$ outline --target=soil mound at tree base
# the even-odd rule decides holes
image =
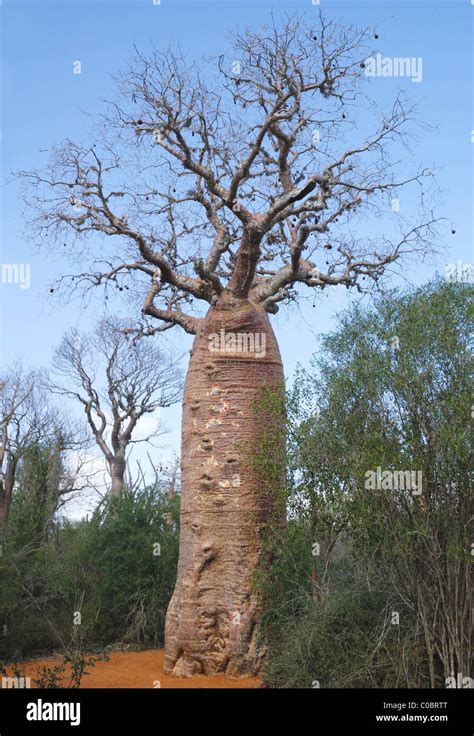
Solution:
[[[147,650],[141,651],[111,652],[108,661],[97,661],[95,666],[85,668],[88,674],[83,676],[80,688],[152,688],[156,687],[167,688],[256,688],[261,687],[261,680],[257,677],[230,678],[223,676],[195,676],[190,678],[178,677],[171,677],[163,673],[164,657],[164,650]],[[32,687],[36,687],[32,681],[38,677],[38,670],[43,667],[54,668],[62,660],[58,657],[49,659],[37,659],[17,664],[23,676],[30,676]],[[70,679],[64,676],[63,680],[65,687]]]

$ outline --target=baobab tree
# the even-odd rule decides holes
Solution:
[[[55,374],[59,379],[50,382],[50,388],[55,393],[70,397],[81,404],[85,413],[88,426],[107,463],[111,479],[111,496],[119,497],[123,492],[126,467],[126,452],[137,440],[134,436],[142,418],[161,408],[167,407],[179,400],[182,392],[182,377],[171,356],[153,346],[131,336],[125,323],[118,320],[103,319],[92,335],[80,335],[76,328],[67,332],[55,352],[53,362]],[[160,425],[156,423],[145,439],[149,440],[158,434]]]
[[[128,71],[119,77],[118,94],[103,117],[103,127],[88,147],[68,141],[54,149],[49,164],[43,171],[25,172],[29,211],[41,237],[63,242],[71,234],[74,252],[86,265],[60,285],[73,289],[113,286],[141,298],[142,330],[150,335],[177,326],[195,336],[185,385],[182,428],[182,506],[178,578],[166,619],[166,670],[176,675],[215,674],[241,675],[259,670],[266,654],[257,634],[261,605],[252,583],[268,522],[280,513],[277,500],[284,483],[283,467],[266,485],[259,467],[250,461],[262,441],[263,424],[253,408],[266,390],[282,392],[285,381],[279,349],[268,315],[300,297],[302,292],[339,287],[367,291],[404,257],[425,255],[431,249],[436,222],[424,193],[431,173],[418,167],[407,173],[402,153],[415,114],[411,106],[399,95],[386,114],[368,100],[364,68],[374,31],[333,24],[320,15],[313,24],[294,16],[257,30],[234,34],[230,54],[199,64],[189,62],[174,48],[137,55]],[[403,214],[391,205],[402,187],[411,204]]]

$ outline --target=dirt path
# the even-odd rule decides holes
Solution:
[[[109,661],[99,661],[92,667],[87,668],[88,674],[83,677],[80,688],[151,688],[160,686],[162,688],[257,688],[262,685],[258,677],[232,678],[227,678],[223,676],[180,678],[171,677],[163,673],[164,650],[147,650],[143,651],[111,652]],[[21,674],[36,679],[39,667],[54,667],[60,663],[60,658],[34,660],[17,664]]]

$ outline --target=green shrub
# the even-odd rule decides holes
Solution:
[[[75,637],[74,612],[81,613],[81,634],[84,648],[90,651],[101,651],[104,646],[117,642],[126,642],[134,647],[163,645],[166,609],[174,587],[178,553],[179,496],[169,502],[164,489],[148,488],[126,493],[119,499],[107,498],[97,507],[90,520],[73,523],[65,519],[54,523],[46,540],[32,537],[28,543],[21,501],[22,495],[17,496],[10,518],[8,532],[0,559],[0,661],[19,661],[35,655],[45,655],[57,650],[67,653]],[[22,523],[23,535],[16,535],[18,518]]]

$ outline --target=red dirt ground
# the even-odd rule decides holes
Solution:
[[[81,688],[155,688],[158,680],[162,688],[257,688],[262,686],[259,677],[228,678],[223,676],[197,676],[190,678],[181,678],[171,677],[163,673],[164,650],[147,650],[145,651],[116,651],[111,653],[109,661],[97,661],[95,666],[86,668],[89,674],[84,676],[81,682]],[[22,675],[31,677],[33,687],[33,679],[37,677],[38,669],[43,666],[52,667],[60,664],[60,657],[55,658],[33,660],[17,664]]]

